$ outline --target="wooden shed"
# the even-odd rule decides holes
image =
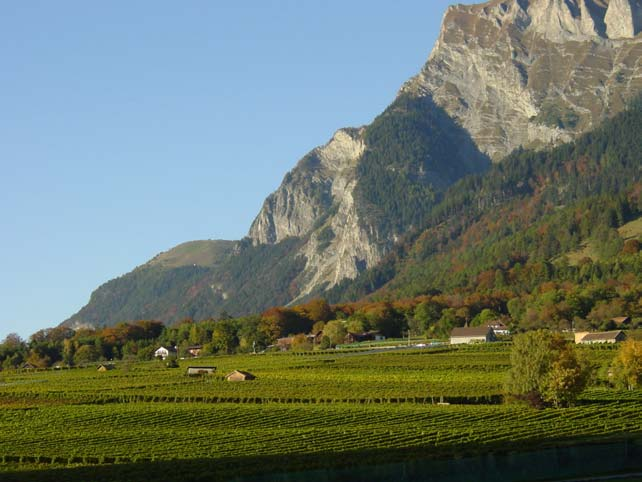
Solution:
[[[239,370],[235,370],[227,375],[225,377],[227,381],[241,381],[254,380],[256,377],[252,374],[248,372]]]
[[[190,376],[213,375],[216,371],[216,367],[212,366],[189,366],[187,370],[186,374]]]

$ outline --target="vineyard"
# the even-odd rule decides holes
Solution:
[[[104,374],[91,367],[80,369],[3,373],[0,383],[0,473],[3,480],[128,480],[149,480],[180,466],[183,480],[225,480],[259,473],[309,469],[317,467],[344,466],[418,458],[442,457],[625,438],[642,432],[642,393],[592,387],[575,408],[536,410],[518,405],[500,404],[503,382],[508,366],[508,347],[500,345],[489,347],[392,351],[383,353],[329,352],[303,355],[279,354],[225,356],[181,362],[181,368],[169,369],[159,362],[121,364]],[[186,377],[187,365],[216,365],[217,371],[214,376]],[[227,382],[223,375],[236,369],[251,371],[258,379],[247,382]],[[611,350],[589,350],[593,359],[598,363],[612,356]]]

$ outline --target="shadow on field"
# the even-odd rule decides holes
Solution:
[[[123,482],[170,481],[201,482],[225,481],[244,482],[319,482],[342,481],[350,482],[394,480],[400,482],[438,481],[443,482],[499,482],[555,480],[621,472],[642,472],[642,438],[615,442],[495,454],[491,453],[438,459],[440,453],[423,449],[375,450],[352,452],[253,457],[249,458],[197,459],[166,461],[145,461],[77,467],[57,467],[43,465],[42,469],[6,471],[0,471],[0,479],[4,482],[38,482],[65,481]],[[448,454],[456,453],[452,445],[447,450]]]

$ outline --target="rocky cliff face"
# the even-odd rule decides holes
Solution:
[[[642,31],[642,1],[638,0],[611,0],[604,19],[607,28],[606,32],[609,38],[629,38],[633,37]]]
[[[262,209],[249,230],[249,236],[257,243],[275,243],[290,237],[300,237],[306,235],[330,209],[335,199],[342,196],[350,178],[354,178],[354,169],[366,146],[362,138],[363,130],[357,129],[343,129],[336,132],[330,142],[324,146],[315,149],[303,158],[293,170],[286,175],[279,189],[267,197]]]
[[[519,146],[534,147],[566,141],[598,124],[604,118],[620,111],[627,100],[642,89],[642,39],[639,35],[642,9],[640,0],[497,0],[479,5],[450,7],[445,15],[439,40],[420,74],[406,84],[402,90],[419,96],[428,94],[469,132],[481,150],[497,161]]]
[[[292,171],[288,173],[279,189],[267,198],[261,211],[250,228],[249,236],[255,244],[280,242],[289,237],[303,237],[308,239],[299,254],[307,260],[305,269],[298,278],[299,292],[297,298],[304,296],[320,286],[332,286],[347,277],[354,278],[360,270],[377,262],[385,252],[373,239],[373,233],[364,229],[356,209],[353,193],[357,182],[356,171],[359,160],[365,149],[364,133],[362,129],[340,129],[326,145],[315,149],[302,159]]]

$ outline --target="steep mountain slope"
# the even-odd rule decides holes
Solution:
[[[575,141],[547,151],[521,151],[513,154],[484,174],[467,178],[457,183],[447,191],[443,202],[433,208],[427,228],[422,232],[410,237],[379,265],[350,282],[344,282],[327,294],[331,301],[362,298],[379,290],[378,295],[398,297],[413,296],[435,290],[469,293],[510,287],[514,290],[528,292],[547,279],[582,281],[578,276],[617,276],[623,273],[633,273],[642,282],[642,256],[613,259],[623,250],[623,240],[638,239],[642,206],[642,97],[626,111]],[[587,245],[592,245],[591,260],[587,253],[577,259],[577,249]],[[629,254],[637,253],[632,244]]]
[[[266,199],[245,240],[212,248],[222,256],[213,262],[205,247],[199,262],[184,254],[184,247],[99,288],[86,307],[66,322],[71,325],[110,324],[127,319],[153,317],[167,322],[188,316],[206,318],[225,310],[237,314],[260,310],[270,305],[287,304],[317,294],[376,266],[408,232],[417,232],[429,222],[449,186],[468,175],[482,172],[516,148],[548,146],[573,139],[623,109],[628,101],[642,90],[642,37],[640,33],[641,0],[495,0],[478,5],[449,7],[438,42],[421,72],[403,86],[394,102],[367,127],[340,129],[326,145],[312,150],[285,177],[280,187]]]

